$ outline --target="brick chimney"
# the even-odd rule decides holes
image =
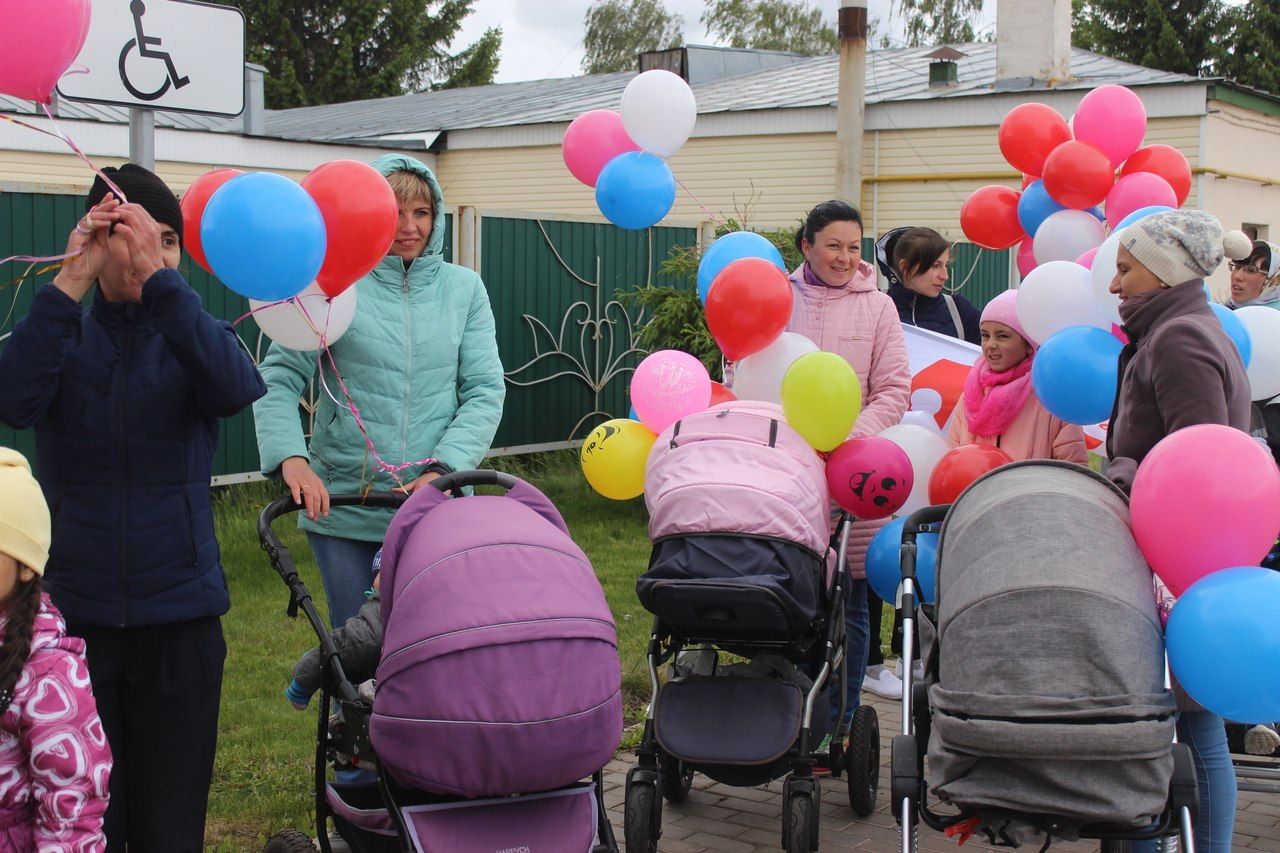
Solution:
[[[1022,85],[1067,80],[1070,76],[1071,28],[1072,0],[997,0],[997,85]]]

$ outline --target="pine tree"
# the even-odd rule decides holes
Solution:
[[[1214,37],[1218,31],[1223,10],[1220,0],[1074,0],[1072,41],[1074,45],[1114,58],[1151,68],[1193,75],[1200,75],[1215,56]]]
[[[456,85],[479,85],[492,82],[497,69],[501,44],[501,29],[489,29],[477,42],[452,55],[448,49],[476,0],[223,0],[224,5],[238,6],[245,14],[248,58],[268,68],[265,89],[267,107],[277,109],[377,98]]]
[[[1215,42],[1213,73],[1280,96],[1280,55],[1276,52],[1280,44],[1280,9],[1275,2],[1252,2],[1244,5],[1228,7],[1224,12],[1221,39]]]

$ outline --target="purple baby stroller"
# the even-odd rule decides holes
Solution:
[[[270,523],[299,507],[286,497],[263,510],[258,533],[273,565],[291,589],[290,615],[301,607],[317,632],[327,665],[320,707],[315,776],[317,821],[321,851],[328,853],[327,819],[354,852],[487,853],[497,850],[551,850],[584,853],[617,853],[602,799],[602,771],[621,739],[621,697],[615,626],[592,567],[552,503],[530,484],[493,470],[448,474],[407,498],[390,494],[334,496],[330,504],[400,507],[388,531],[381,564],[383,647],[372,702],[348,680],[326,627]],[[326,780],[326,763],[335,756],[354,756],[360,766],[377,768],[377,783],[345,784]],[[265,851],[313,850],[305,835],[292,831],[272,837]],[[506,495],[449,496],[477,484],[505,487]],[[342,718],[335,726],[328,716],[331,700]]]
[[[687,796],[695,770],[725,785],[756,786],[786,776],[781,843],[788,853],[817,850],[821,791],[814,769],[814,748],[828,731],[832,689],[841,703],[828,758],[833,775],[846,772],[850,806],[862,817],[874,810],[879,769],[877,720],[871,707],[856,710],[847,751],[844,746],[845,655],[844,584],[846,545],[851,519],[841,514],[834,540],[830,533],[831,511],[822,460],[785,421],[780,407],[762,403],[732,401],[676,422],[659,436],[648,459],[645,488],[653,547],[648,570],[636,582],[640,601],[655,617],[648,655],[653,694],[626,792],[625,831],[628,852],[654,853],[661,831],[662,799],[677,803]],[[671,661],[673,677],[660,684],[659,667]],[[721,664],[721,653],[751,662]]]

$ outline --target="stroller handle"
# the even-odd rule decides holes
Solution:
[[[395,492],[371,492],[367,494],[335,494],[330,496],[330,507],[357,506],[397,509],[408,499],[409,495]],[[265,550],[269,541],[278,546],[279,541],[271,527],[274,521],[285,515],[304,509],[304,504],[295,503],[291,496],[286,496],[273,502],[263,509],[258,522],[258,534]]]
[[[443,492],[446,492],[465,487],[484,485],[498,486],[507,490],[514,488],[520,481],[515,477],[509,474],[489,469],[452,472],[432,481],[431,485]]]

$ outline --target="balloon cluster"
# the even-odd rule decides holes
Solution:
[[[1042,103],[1024,103],[1011,110],[998,129],[998,143],[1007,161],[1025,175],[1021,192],[1001,185],[985,186],[974,192],[961,208],[961,225],[968,239],[985,248],[1003,250],[1020,244],[1017,266],[1024,277],[1039,265],[1055,261],[1074,261],[1103,244],[1107,225],[1114,234],[1136,214],[1176,208],[1185,202],[1191,190],[1191,170],[1186,157],[1168,145],[1141,146],[1146,132],[1146,111],[1139,97],[1124,86],[1106,85],[1090,91],[1082,100],[1070,123],[1052,108]]]
[[[689,138],[697,118],[696,100],[686,81],[667,70],[656,69],[639,74],[625,87],[619,111],[593,110],[578,117],[568,127],[561,147],[566,166],[579,181],[594,188],[599,211],[612,223],[627,230],[643,230],[656,224],[668,214],[675,200],[675,179],[665,159],[680,149]]]
[[[1280,526],[1280,473],[1270,453],[1245,432],[1221,425],[1199,425],[1176,431],[1157,444],[1139,466],[1131,491],[1131,522],[1135,538],[1150,566],[1177,599],[1168,621],[1166,638],[1171,667],[1183,687],[1201,706],[1238,722],[1270,723],[1280,719],[1280,674],[1274,664],[1280,657],[1280,622],[1274,617],[1280,605],[1280,574],[1257,566],[1273,546]]]
[[[356,293],[350,286],[374,268],[389,250],[395,235],[398,213],[396,197],[384,177],[369,164],[340,159],[317,167],[299,185],[280,175],[219,168],[200,177],[184,193],[181,202],[188,252],[195,261],[234,291],[248,298],[255,320],[265,333],[284,347],[312,351],[335,341],[348,329],[354,315]]]

